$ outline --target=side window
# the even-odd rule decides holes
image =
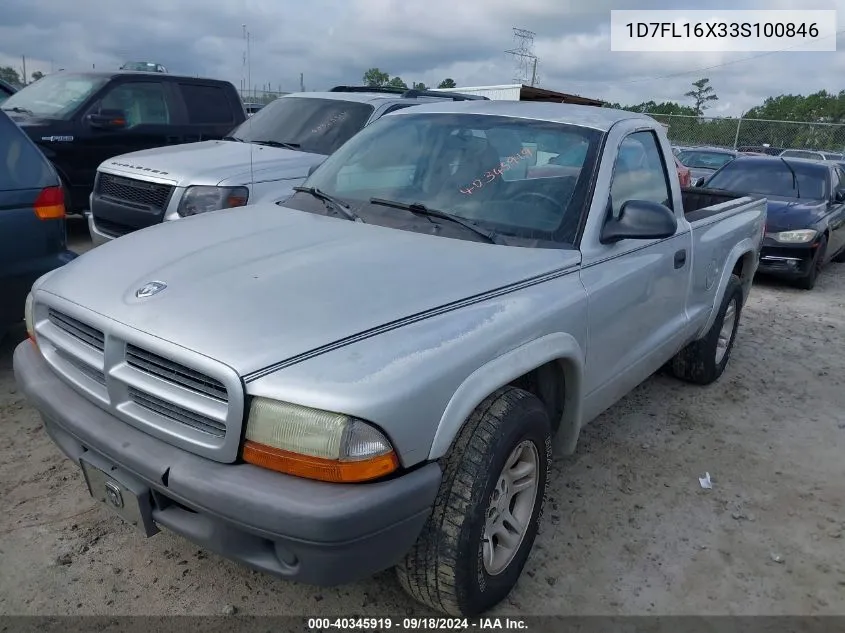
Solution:
[[[180,84],[180,89],[187,106],[189,121],[194,124],[225,124],[234,122],[234,116],[225,90],[218,86],[214,86],[191,84]]]
[[[402,109],[415,105],[415,103],[408,103],[406,104],[395,104],[389,107],[381,116],[383,116],[389,113]]]
[[[42,154],[29,140],[16,124],[7,117],[4,113],[0,113],[0,192],[7,191],[30,189],[38,189],[59,183],[47,161]]]
[[[623,140],[617,156],[610,192],[613,217],[618,217],[623,204],[630,200],[639,200],[656,202],[672,208],[672,195],[658,142],[654,133],[650,131],[634,132]]]
[[[170,115],[163,85],[158,82],[139,82],[126,82],[119,84],[110,90],[101,100],[100,105],[101,110],[114,109],[123,111],[129,128],[144,124],[170,124]]]

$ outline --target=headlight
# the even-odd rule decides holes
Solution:
[[[769,236],[779,242],[786,243],[806,243],[811,241],[818,235],[817,231],[810,229],[803,229],[769,234]]]
[[[181,217],[190,216],[221,209],[246,206],[250,192],[247,187],[192,186],[188,187],[179,204],[177,211]]]
[[[357,482],[371,480],[389,474],[399,467],[398,459],[388,439],[377,429],[364,421],[345,415],[259,397],[254,397],[251,403],[242,456],[245,461],[272,470],[306,478],[336,482]]]
[[[25,302],[25,310],[24,314],[27,333],[32,340],[35,340],[34,324],[33,315],[33,297],[31,291],[27,296]]]

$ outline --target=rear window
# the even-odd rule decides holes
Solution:
[[[49,163],[38,148],[33,144],[17,125],[5,113],[0,113],[0,191],[39,189],[58,184],[58,179]]]
[[[227,93],[222,87],[216,86],[189,84],[180,84],[180,88],[188,110],[189,122],[197,124],[221,124],[234,123],[234,117]]]
[[[374,107],[365,103],[331,99],[304,97],[280,97],[264,107],[231,133],[232,137],[249,142],[272,144],[276,143],[296,145],[300,151],[329,155],[364,127],[372,114]]]

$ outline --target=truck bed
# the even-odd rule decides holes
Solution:
[[[724,204],[746,197],[756,198],[758,196],[746,196],[742,194],[721,190],[698,187],[682,187],[681,191],[684,212],[686,219],[690,222],[695,222],[726,211],[731,206]]]

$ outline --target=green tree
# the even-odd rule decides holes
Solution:
[[[694,108],[696,113],[700,116],[709,107],[707,104],[712,101],[719,100],[713,87],[709,83],[709,78],[703,78],[691,83],[694,89],[684,94],[684,96],[691,98],[695,104]]]
[[[363,81],[366,86],[375,87],[381,87],[387,85],[390,80],[389,74],[383,72],[378,68],[371,68],[364,73],[363,77]]]
[[[440,83],[437,88],[455,88],[457,87],[455,81],[451,78],[447,78],[440,82]]]
[[[12,67],[0,67],[0,79],[12,84],[19,85],[23,83],[18,72]]]
[[[400,77],[396,76],[389,79],[386,86],[397,88],[402,88],[407,89],[407,85],[405,83]]]
[[[44,73],[40,71],[35,71],[31,74],[31,78],[33,82],[38,80],[44,77]]]

